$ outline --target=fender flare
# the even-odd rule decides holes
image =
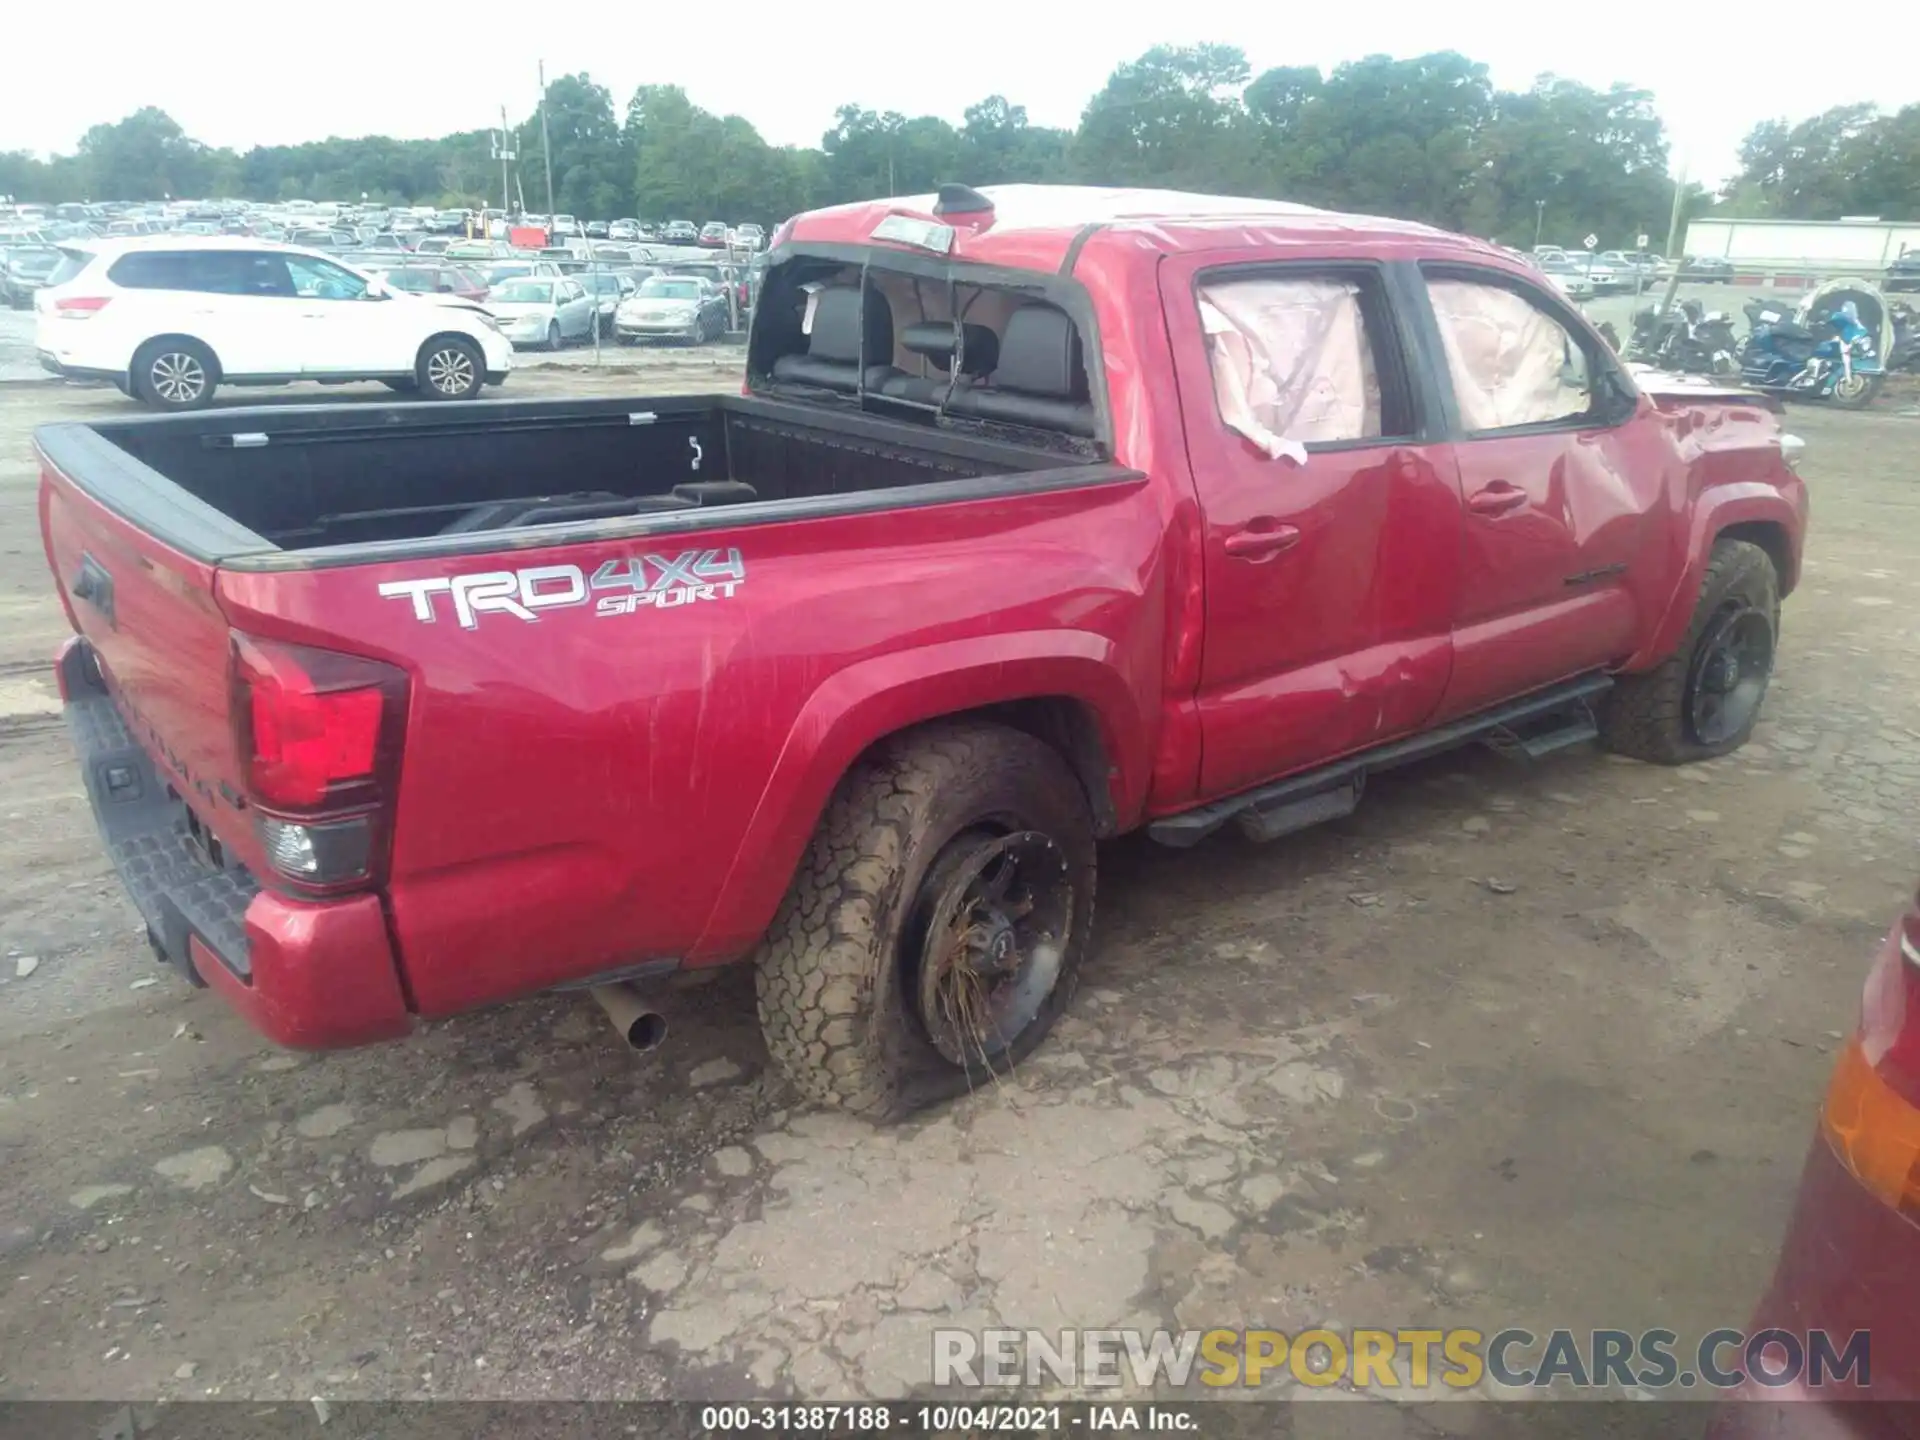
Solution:
[[[1687,537],[1687,563],[1651,638],[1621,669],[1631,672],[1653,668],[1669,658],[1683,640],[1691,620],[1715,539],[1731,527],[1756,524],[1778,527],[1787,539],[1782,556],[1787,563],[1778,578],[1783,596],[1797,585],[1805,512],[1773,484],[1754,482],[1716,487],[1695,507]]]
[[[837,786],[859,757],[880,740],[920,723],[997,705],[1046,697],[1064,697],[1084,704],[1096,719],[1108,763],[1112,804],[1121,829],[1129,828],[1142,812],[1151,769],[1150,737],[1145,714],[1113,642],[1087,631],[1053,630],[981,636],[879,655],[849,666],[824,679],[797,714],[707,920],[687,959],[694,965],[734,959],[753,946],[770,922]]]

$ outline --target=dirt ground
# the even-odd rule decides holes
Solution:
[[[1526,1325],[1700,1331],[1744,1322],[1768,1272],[1833,1050],[1854,1013],[1866,958],[1918,873],[1910,818],[1920,797],[1920,494],[1912,419],[1797,409],[1816,509],[1805,584],[1787,605],[1781,666],[1756,741],[1734,758],[1675,772],[1576,751],[1528,768],[1473,750],[1381,779],[1353,819],[1261,848],[1227,835],[1185,854],[1129,839],[1104,851],[1098,937],[1078,999],[1050,1043],[1013,1081],[890,1133],[802,1109],[768,1069],[740,972],[691,994],[664,1050],[636,1060],[585,998],[551,998],[431,1027],[410,1042],[326,1057],[283,1054],[153,963],[98,844],[48,678],[47,657],[66,631],[37,538],[31,426],[122,410],[112,392],[0,385],[0,1255],[0,1398],[879,1397],[926,1384],[932,1326]],[[638,387],[636,378],[516,375],[516,394]],[[666,356],[644,383],[689,384]]]

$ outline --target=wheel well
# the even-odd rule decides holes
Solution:
[[[446,340],[457,340],[463,342],[481,355],[484,365],[484,352],[479,342],[472,337],[460,331],[445,331],[436,333],[425,339],[416,354],[416,368],[425,357],[428,350],[436,344]]]
[[[202,350],[213,359],[213,372],[209,379],[215,384],[223,378],[223,367],[213,347],[200,338],[184,332],[168,332],[150,337],[136,348],[129,363],[129,382],[139,357],[160,344],[185,342],[190,343]]]
[[[1041,696],[1009,701],[937,717],[939,724],[975,719],[1022,731],[1047,744],[1066,761],[1086,793],[1097,837],[1106,838],[1118,829],[1111,785],[1111,763],[1094,710],[1083,701],[1067,696]],[[895,737],[890,735],[878,738],[869,751]]]
[[[1785,528],[1774,522],[1756,521],[1731,525],[1718,532],[1714,540],[1728,539],[1742,541],[1756,545],[1766,553],[1773,565],[1779,585],[1779,593],[1783,596],[1790,592],[1797,580],[1791,547]]]

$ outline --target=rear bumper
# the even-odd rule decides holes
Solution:
[[[380,901],[369,894],[316,904],[295,901],[263,889],[245,867],[219,854],[191,809],[135,740],[122,713],[100,682],[83,641],[73,639],[56,660],[67,719],[96,821],[116,871],[145,922],[156,955],[195,982],[213,987],[268,1039],[299,1049],[341,1048],[405,1035],[412,1025]]]
[[[49,373],[68,379],[119,381],[125,378],[124,372],[106,369],[73,365],[62,361],[51,352],[39,349],[37,356],[41,368]]]
[[[1830,1383],[1818,1390],[1802,1383],[1770,1390],[1751,1381],[1716,1411],[1708,1440],[1860,1440],[1920,1436],[1920,1350],[1913,1342],[1920,1329],[1920,1289],[1913,1282],[1920,1269],[1920,1228],[1870,1194],[1845,1170],[1824,1138],[1815,1136],[1772,1282],[1747,1332],[1776,1328],[1801,1336],[1823,1329],[1838,1348],[1856,1331],[1869,1332],[1871,1371],[1868,1384]]]

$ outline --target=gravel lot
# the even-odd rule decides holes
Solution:
[[[1127,840],[1105,851],[1099,936],[1077,1001],[1043,1052],[1011,1082],[889,1133],[801,1109],[767,1069],[740,972],[693,992],[666,1049],[635,1060],[584,998],[554,998],[432,1027],[410,1043],[319,1057],[274,1052],[207,993],[188,991],[155,966],[100,852],[45,663],[65,631],[37,537],[31,426],[124,410],[112,391],[0,384],[0,1032],[0,1398],[598,1397],[900,1394],[925,1381],[933,1324],[1057,1326],[1353,1323],[1702,1330],[1744,1322],[1769,1267],[1836,1039],[1851,1022],[1866,958],[1919,871],[1910,821],[1919,797],[1920,513],[1911,419],[1798,410],[1817,515],[1803,589],[1787,604],[1782,665],[1755,744],[1716,763],[1670,772],[1579,750],[1527,769],[1475,750],[1382,778],[1353,819],[1262,848],[1226,835],[1188,854]],[[713,387],[709,361],[667,355],[615,376],[552,371],[515,376],[514,394]]]

